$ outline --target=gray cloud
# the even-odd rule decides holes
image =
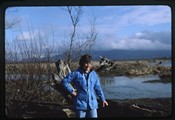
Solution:
[[[133,34],[133,35],[123,38],[119,39],[115,39],[111,37],[112,38],[105,38],[98,41],[97,40],[96,47],[98,49],[107,49],[105,50],[114,49],[132,50],[171,50],[171,35],[170,31],[153,32],[149,31],[141,31],[143,32],[138,32]]]
[[[157,41],[165,44],[171,44],[171,32],[169,31],[161,31],[157,32],[145,31],[141,31],[143,32],[133,34],[132,38],[145,39],[149,40],[153,42]]]

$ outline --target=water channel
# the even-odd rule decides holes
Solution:
[[[107,77],[109,76],[103,77],[101,77],[99,76],[101,82],[102,88],[107,99],[129,99],[146,98],[156,98],[171,97],[172,95],[172,83],[144,83],[144,81],[153,80],[158,80],[160,79],[158,75],[142,75],[144,76],[133,77],[121,76]],[[6,74],[5,76],[7,80],[8,77],[14,80],[18,80],[20,76],[21,75],[13,74]],[[46,80],[47,80],[52,77],[50,76],[43,75],[39,77],[41,78],[39,79]],[[171,62],[170,61],[166,61],[161,63],[164,66],[171,66]],[[24,78],[29,79],[30,76],[28,75],[24,76]],[[157,64],[153,62],[152,65],[156,65]],[[40,76],[35,76],[36,78]]]
[[[128,99],[147,98],[154,98],[171,97],[172,95],[172,84],[170,83],[144,83],[144,81],[151,80],[156,80],[161,79],[157,76],[159,75],[143,75],[145,76],[133,77],[120,76],[112,77],[103,77],[99,78],[101,79],[102,88],[107,99]]]

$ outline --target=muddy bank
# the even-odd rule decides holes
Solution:
[[[107,71],[103,70],[99,70],[99,65],[97,65],[94,67],[97,72],[100,76],[126,76],[131,77],[135,76],[148,75],[152,74],[155,75],[159,75],[160,79],[161,80],[149,81],[146,82],[158,82],[167,83],[172,82],[172,67],[170,66],[164,66],[160,64],[153,65],[148,61],[116,61],[112,68],[111,69]]]
[[[98,114],[99,118],[115,118],[120,117],[118,118],[146,117],[171,117],[172,111],[172,102],[171,98],[158,98],[154,99],[144,98],[144,99],[124,100],[107,100],[109,104],[109,106],[104,108],[102,107],[100,102],[99,101],[99,105]],[[14,118],[75,118],[75,112],[72,107],[71,105],[56,105],[50,104],[45,105],[41,104],[31,103],[31,104],[20,110],[17,110],[7,116],[7,117]]]
[[[98,109],[99,113],[99,117],[119,117],[170,117],[172,113],[172,102],[171,98],[159,98],[153,99],[146,98],[142,99],[126,100],[108,100],[110,106],[103,108],[102,107]]]

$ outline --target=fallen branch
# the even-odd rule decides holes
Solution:
[[[157,112],[155,110],[151,110],[146,108],[143,108],[135,104],[134,104],[131,106],[137,109],[139,109],[144,111],[153,112]]]

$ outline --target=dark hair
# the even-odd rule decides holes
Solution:
[[[79,65],[82,66],[87,63],[90,63],[92,58],[91,55],[87,54],[83,55],[82,55],[79,61]]]

